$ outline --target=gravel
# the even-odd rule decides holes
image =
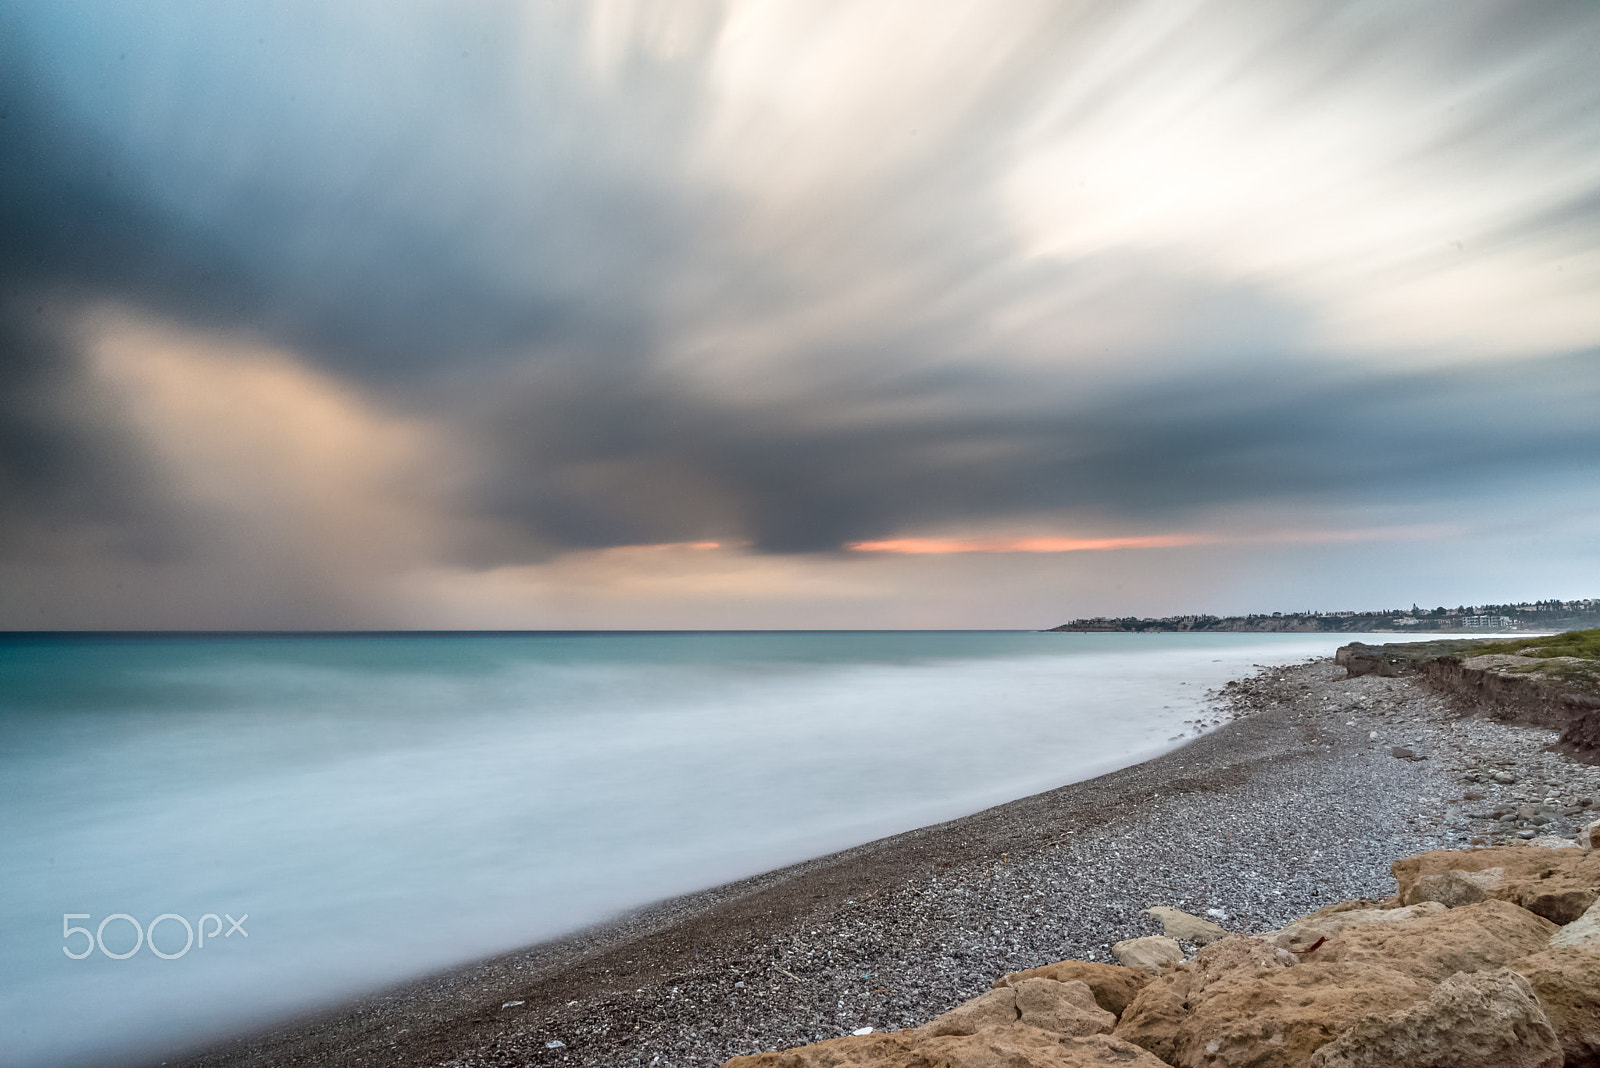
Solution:
[[[209,1051],[185,1063],[200,1065],[372,1064],[478,1068],[512,1065],[710,1067],[733,1055],[798,1045],[859,1031],[914,1026],[984,990],[1002,973],[1067,958],[1109,961],[1112,941],[1161,931],[1141,910],[1159,903],[1210,916],[1233,931],[1265,931],[1332,901],[1392,894],[1391,860],[1424,850],[1577,832],[1600,797],[1600,770],[1546,751],[1553,733],[1470,717],[1412,679],[1354,678],[1325,660],[1257,672],[1218,691],[1194,741],[1154,761],[640,912],[619,924],[479,964]]]

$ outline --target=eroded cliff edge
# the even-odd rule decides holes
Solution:
[[[1418,676],[1432,688],[1449,696],[1464,711],[1501,721],[1561,731],[1559,746],[1575,759],[1600,765],[1600,628],[1539,638],[1507,641],[1455,640],[1377,645],[1354,643],[1339,648],[1334,661],[1354,676],[1374,674],[1387,677]]]

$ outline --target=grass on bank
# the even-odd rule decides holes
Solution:
[[[1514,654],[1544,659],[1556,657],[1572,657],[1591,660],[1600,660],[1600,628],[1571,631],[1547,637],[1528,639],[1517,639],[1507,642],[1487,643],[1473,647],[1463,655]]]

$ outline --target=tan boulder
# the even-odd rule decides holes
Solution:
[[[722,1068],[1166,1068],[1159,1060],[1138,1047],[1106,1035],[1072,1037],[1018,1024],[984,1029],[975,1035],[925,1037],[913,1030],[840,1038],[793,1049],[732,1058]]]
[[[1600,900],[1581,916],[1558,930],[1550,937],[1549,944],[1552,948],[1583,948],[1600,953]]]
[[[1115,1015],[1099,1007],[1089,987],[1081,981],[1060,982],[1045,978],[1027,978],[1009,986],[995,988],[945,1013],[917,1030],[925,1037],[975,1034],[987,1028],[1018,1023],[1065,1035],[1082,1036],[1110,1032],[1116,1021]]]
[[[1452,908],[1488,900],[1490,890],[1497,888],[1501,883],[1503,871],[1499,869],[1490,869],[1484,872],[1466,872],[1454,870],[1426,875],[1419,877],[1410,896],[1415,903],[1436,902]]]
[[[1560,1041],[1567,1066],[1600,1065],[1600,954],[1579,947],[1549,949],[1513,963],[1511,968],[1526,978]]]
[[[1113,1034],[1144,1048],[1171,1065],[1216,1068],[1294,1068],[1304,1065],[1312,1052],[1363,1017],[1426,999],[1431,986],[1425,981],[1376,964],[1292,964],[1294,957],[1264,938],[1230,938],[1203,949],[1194,961],[1179,966],[1149,984],[1125,1011]]]
[[[1167,1064],[1174,1064],[1180,1042],[1191,1019],[1193,1008],[1190,995],[1196,977],[1191,963],[1176,968],[1146,985],[1120,1016],[1113,1034],[1148,1051]]]
[[[1146,972],[1121,966],[1094,962],[1068,960],[1004,975],[994,982],[993,987],[1013,986],[1020,981],[1033,978],[1044,978],[1062,982],[1081,981],[1089,987],[1099,1007],[1119,1017],[1143,987],[1151,981],[1151,976]]]
[[[1555,1032],[1535,997],[1527,979],[1508,968],[1495,971],[1453,975],[1441,982],[1424,1002],[1360,1020],[1315,1052],[1308,1064],[1315,1068],[1562,1068],[1563,1054]]]
[[[1099,1006],[1090,987],[1081,981],[1060,982],[1052,979],[1033,978],[1020,981],[1012,986],[1021,1023],[1064,1035],[1081,1036],[1110,1033],[1118,1017]]]
[[[1205,945],[1228,936],[1230,932],[1213,922],[1172,907],[1164,906],[1154,906],[1145,910],[1140,914],[1151,916],[1163,924],[1163,935],[1171,939],[1188,941]]]
[[[1200,993],[1214,982],[1226,976],[1272,972],[1295,966],[1299,961],[1295,955],[1275,945],[1271,940],[1258,936],[1233,936],[1200,950],[1191,965],[1194,977],[1193,990]]]
[[[1337,910],[1320,910],[1303,917],[1276,931],[1268,932],[1262,936],[1291,952],[1310,951],[1310,947],[1349,927],[1373,924],[1400,924],[1426,916],[1438,915],[1446,912],[1449,906],[1432,900],[1405,907],[1392,909],[1364,908]]]
[[[986,1027],[1006,1026],[1016,1022],[1019,1016],[1016,1006],[1015,992],[1008,987],[988,991],[936,1017],[918,1029],[925,1036],[932,1037],[940,1035],[970,1035]]]
[[[1418,887],[1425,877],[1451,871],[1481,873],[1497,868],[1496,878],[1480,883],[1488,897],[1515,903],[1560,925],[1573,921],[1600,897],[1600,853],[1569,849],[1540,849],[1523,846],[1473,850],[1435,850],[1393,862],[1392,869],[1399,885],[1399,897],[1401,904],[1415,904],[1427,890]]]
[[[1165,964],[1180,962],[1184,959],[1183,949],[1173,939],[1163,936],[1147,936],[1117,942],[1111,946],[1112,955],[1124,966],[1137,969],[1158,975]]]
[[[1138,1047],[1108,1035],[1074,1037],[1060,1035],[1025,1026],[986,1031],[976,1036],[938,1038],[924,1042],[916,1051],[918,1060],[904,1064],[904,1068],[1166,1068],[1159,1060]],[[902,1068],[898,1064],[883,1068]]]
[[[1438,981],[1460,972],[1491,971],[1546,947],[1556,926],[1514,904],[1499,900],[1489,900],[1393,924],[1366,924],[1347,927],[1327,937],[1324,945],[1300,952],[1302,961],[1379,964],[1425,980]]]
[[[1587,850],[1600,849],[1600,819],[1590,823],[1579,833],[1578,840],[1581,846]]]

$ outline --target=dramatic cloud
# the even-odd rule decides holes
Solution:
[[[0,22],[0,625],[783,625],[1047,623],[1060,612],[1228,608],[1260,589],[1322,604],[1578,594],[1600,511],[1577,491],[1600,471],[1600,73],[1600,11],[1576,1],[1333,3],[1269,8],[1234,2],[826,2],[787,0],[216,5],[195,0],[110,5],[11,0]],[[1355,591],[1337,573],[1357,551],[1391,560]],[[1416,545],[1456,565],[1413,592]],[[949,598],[934,606],[923,588],[936,570]],[[1537,563],[1504,548],[1543,537]]]

